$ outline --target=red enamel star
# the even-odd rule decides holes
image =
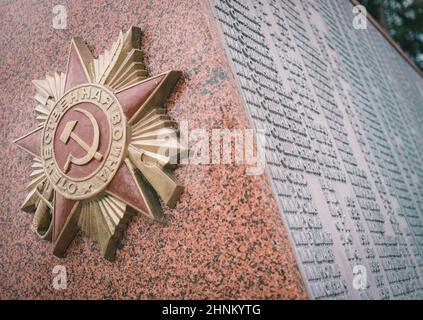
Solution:
[[[183,149],[178,142],[178,132],[163,106],[171,90],[179,78],[181,72],[171,71],[148,78],[143,62],[140,44],[141,30],[134,27],[124,34],[120,33],[118,41],[95,60],[86,45],[78,38],[72,39],[66,73],[58,73],[33,82],[37,91],[35,98],[37,102],[36,111],[40,126],[28,134],[16,140],[16,144],[34,156],[28,195],[21,209],[34,213],[33,229],[41,238],[52,241],[54,255],[62,256],[80,228],[98,243],[103,255],[110,260],[114,259],[116,248],[131,214],[140,212],[153,219],[163,221],[160,198],[170,207],[174,206],[183,188],[172,179],[167,172]]]

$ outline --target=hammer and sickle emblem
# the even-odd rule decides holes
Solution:
[[[70,138],[71,138],[80,146],[86,151],[86,155],[79,158],[69,153],[64,169],[65,174],[69,169],[71,163],[82,166],[90,162],[93,157],[99,162],[104,156],[97,151],[99,144],[99,140],[100,136],[98,123],[92,114],[86,110],[78,108],[75,108],[74,110],[83,114],[89,119],[92,125],[94,133],[93,134],[93,141],[90,147],[84,140],[83,140],[73,131],[78,121],[69,121],[66,125],[60,137],[60,141],[66,144],[68,143]]]

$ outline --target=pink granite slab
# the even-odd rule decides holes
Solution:
[[[46,71],[65,70],[69,43],[72,36],[81,36],[96,55],[110,47],[120,29],[125,30],[132,25],[141,27],[144,32],[142,48],[145,52],[145,62],[152,76],[171,69],[182,70],[183,77],[167,105],[171,116],[178,122],[188,120],[191,127],[206,128],[249,128],[249,123],[232,75],[207,8],[199,0],[123,1],[59,1],[68,7],[68,29],[55,31],[52,26],[54,1],[3,1],[0,5],[0,109],[1,132],[0,148],[0,299],[58,299],[68,298],[92,299],[125,298],[134,299],[253,298],[302,299],[307,297],[290,245],[266,176],[246,176],[244,166],[190,165],[179,167],[174,174],[187,188],[175,210],[165,209],[165,216],[173,223],[167,227],[150,221],[142,216],[132,219],[114,264],[103,259],[95,245],[86,237],[79,235],[70,246],[65,259],[53,257],[49,243],[37,239],[30,229],[32,216],[20,210],[20,206],[26,195],[25,186],[29,179],[31,157],[10,142],[36,127],[33,95],[35,90],[30,80],[44,78]],[[59,291],[52,288],[52,268],[58,264],[66,266],[68,275],[68,289]]]

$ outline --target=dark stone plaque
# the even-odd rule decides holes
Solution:
[[[357,16],[350,1],[314,0],[283,0],[239,1],[209,0],[223,39],[228,56],[254,127],[265,130],[267,170],[305,282],[310,296],[316,299],[422,299],[423,199],[422,141],[423,137],[423,82],[421,77],[399,54],[374,25],[368,22],[365,29],[354,28],[354,20]]]

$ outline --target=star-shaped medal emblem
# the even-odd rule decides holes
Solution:
[[[151,77],[147,77],[140,46],[141,32],[139,28],[133,27],[125,33],[120,33],[119,38],[110,49],[95,59],[85,44],[78,38],[72,38],[66,73],[55,73],[42,80],[33,81],[36,88],[36,110],[39,127],[14,142],[33,156],[31,179],[28,189],[28,195],[22,206],[23,210],[35,213],[32,228],[42,239],[52,241],[54,255],[62,256],[79,229],[99,244],[102,253],[109,261],[114,259],[117,246],[130,217],[139,212],[155,220],[164,221],[159,197],[168,207],[174,207],[183,189],[167,172],[172,168],[183,149],[178,142],[178,131],[175,124],[166,113],[164,103],[180,76],[179,71],[170,71]]]

